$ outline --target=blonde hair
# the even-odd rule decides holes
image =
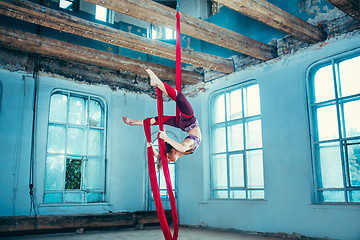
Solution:
[[[156,162],[157,168],[157,170],[159,173],[162,168],[163,167],[161,158],[160,154],[158,154]]]

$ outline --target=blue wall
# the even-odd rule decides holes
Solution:
[[[317,205],[312,203],[312,173],[310,141],[306,93],[306,71],[311,64],[322,59],[357,48],[360,52],[360,31],[349,36],[341,36],[337,39],[326,40],[327,46],[318,44],[291,55],[256,66],[217,80],[206,85],[207,92],[197,97],[196,106],[202,111],[201,124],[203,130],[202,159],[202,164],[198,164],[198,159],[193,159],[192,163],[186,161],[187,169],[182,172],[180,184],[185,180],[186,196],[181,196],[180,201],[187,201],[191,210],[181,207],[180,212],[182,223],[195,224],[212,227],[260,232],[284,232],[290,234],[294,232],[313,237],[328,237],[338,239],[360,239],[360,205]],[[228,200],[211,199],[209,191],[210,179],[209,153],[210,148],[209,135],[209,101],[212,93],[219,89],[245,81],[254,79],[259,83],[260,89],[262,120],[265,196],[264,201]],[[194,182],[199,182],[198,177],[202,176],[202,184],[196,185],[189,182],[186,176],[191,176]]]
[[[284,232],[289,234],[293,232],[312,237],[328,237],[338,239],[360,239],[360,205],[316,205],[312,203],[312,177],[309,130],[306,101],[306,71],[311,64],[322,59],[360,47],[360,32],[327,41],[326,46],[315,45],[292,55],[241,71],[206,85],[207,92],[189,99],[195,110],[203,131],[203,141],[199,149],[192,155],[183,157],[177,164],[178,170],[178,210],[181,224],[261,232]],[[145,139],[142,127],[129,127],[122,122],[121,116],[127,116],[137,119],[156,115],[156,101],[147,96],[120,91],[114,92],[107,87],[87,85],[53,77],[40,76],[40,87],[36,139],[35,184],[36,207],[39,214],[65,214],[98,213],[142,210],[146,209],[146,174]],[[42,204],[44,177],[49,100],[52,90],[61,88],[74,90],[99,96],[105,99],[108,111],[107,157],[108,161],[106,202],[82,205]],[[209,156],[210,148],[208,123],[209,115],[209,99],[213,91],[254,78],[259,83],[261,100],[265,187],[265,200],[221,200],[211,199],[209,189],[210,175]],[[23,74],[0,70],[0,80],[3,91],[0,120],[0,149],[1,155],[0,184],[0,216],[29,215],[30,203],[28,187],[31,139],[33,84],[32,76],[26,76],[24,81]],[[175,106],[172,102],[165,104],[165,112],[173,115]],[[185,137],[184,133],[170,127],[168,131],[173,133],[180,139]]]

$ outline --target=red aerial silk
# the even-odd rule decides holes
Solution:
[[[178,231],[179,229],[177,212],[175,199],[172,187],[167,158],[166,153],[166,149],[165,144],[163,139],[158,137],[159,147],[159,151],[161,158],[163,169],[165,179],[171,208],[171,212],[173,221],[173,226],[174,232],[172,236],[169,226],[167,222],[160,195],[157,178],[154,159],[154,155],[152,147],[147,147],[149,174],[151,185],[153,195],[157,213],[160,223],[163,234],[166,240],[176,240],[178,237]],[[180,16],[178,10],[176,15],[177,21],[177,26],[176,49],[176,87],[177,91],[181,91],[181,57],[180,20]],[[164,131],[163,100],[162,92],[157,87],[157,98],[158,118],[158,122],[160,131]],[[151,137],[150,122],[151,118],[144,119],[144,128],[147,142],[152,142]],[[178,120],[180,112],[177,106],[176,109],[176,120]]]
[[[178,11],[177,10],[176,16],[177,20],[176,29],[176,90],[180,92],[181,92],[181,47],[180,28],[180,15]],[[176,121],[177,123],[180,115],[180,111],[177,106],[176,109]]]

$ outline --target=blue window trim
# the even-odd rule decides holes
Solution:
[[[212,160],[213,154],[209,151],[210,169],[210,200],[228,200],[232,201],[236,200],[249,201],[265,201],[265,185],[262,189],[248,188],[246,181],[247,175],[246,165],[244,168],[244,181],[245,187],[240,189],[246,191],[246,198],[230,198],[230,191],[238,189],[232,189],[228,186],[229,187],[225,190],[229,193],[227,198],[218,198],[214,197],[213,178],[212,173],[212,169],[213,165]],[[260,84],[255,79],[251,79],[242,82],[219,89],[215,91],[210,95],[209,100],[209,106],[208,110],[209,114],[208,122],[209,126],[209,141],[210,147],[212,144],[212,126],[213,128],[212,119],[212,105],[214,98],[220,94],[225,94],[241,88],[245,88],[257,84],[260,88]],[[264,198],[249,198],[249,190],[262,190],[264,194]],[[228,143],[226,143],[226,152],[225,152],[227,160],[227,167],[229,164],[229,158]],[[261,120],[261,112],[259,116],[254,116],[242,118],[243,119],[257,119]],[[249,151],[258,150],[263,150],[263,145],[261,148],[252,149]],[[245,149],[240,151],[245,154],[250,150]],[[228,185],[229,183],[229,168],[227,171]],[[227,121],[225,118],[225,129],[227,129]],[[226,110],[226,102],[225,104],[225,112]],[[245,136],[245,129],[243,133]],[[241,107],[244,109],[244,106]],[[264,175],[264,168],[263,173]]]
[[[338,130],[339,132],[339,138],[332,140],[317,141],[315,134],[317,130],[317,123],[315,118],[313,109],[317,106],[324,106],[332,104],[336,106],[338,119],[343,119],[343,114],[339,109],[340,102],[342,102],[347,99],[351,99],[360,98],[360,93],[349,97],[339,97],[337,92],[338,76],[336,76],[335,65],[336,64],[349,59],[360,56],[360,48],[354,48],[354,49],[322,59],[313,63],[307,68],[305,85],[307,93],[308,122],[309,126],[310,145],[311,151],[312,177],[313,190],[312,193],[312,203],[319,205],[360,205],[360,202],[349,202],[347,192],[354,189],[348,186],[347,185],[347,174],[344,166],[346,165],[344,157],[345,157],[344,148],[347,144],[343,145],[344,141],[356,139],[359,140],[360,136],[356,137],[346,138],[342,136],[342,130]],[[331,143],[329,142],[339,143],[343,176],[344,187],[338,189],[344,192],[344,201],[333,202],[320,200],[319,192],[330,188],[319,188],[319,181],[318,179],[319,173],[316,162],[317,162],[316,144],[323,143]],[[329,65],[332,66],[336,94],[334,99],[318,103],[314,103],[315,98],[314,83],[314,76],[317,71],[322,68]],[[345,121],[341,120],[338,124],[338,129],[344,129],[341,125]],[[356,190],[360,190],[359,186]]]
[[[107,107],[107,103],[105,99],[100,96],[89,93],[80,92],[75,90],[67,89],[62,89],[53,89],[49,95],[48,114],[47,119],[46,144],[46,148],[45,156],[48,156],[47,150],[48,132],[48,128],[50,124],[49,118],[50,116],[51,98],[54,94],[61,93],[65,93],[69,96],[72,95],[85,97],[89,99],[95,99],[100,103],[104,110],[104,141],[103,145],[104,149],[104,160],[103,164],[104,168],[103,174],[104,174],[102,182],[103,182],[103,187],[101,191],[103,194],[101,202],[89,202],[83,201],[78,203],[70,202],[69,203],[65,202],[53,202],[45,203],[44,199],[46,192],[57,192],[55,191],[46,191],[45,189],[46,167],[46,163],[44,159],[44,163],[43,188],[42,196],[42,200],[40,204],[43,206],[60,206],[83,205],[91,205],[96,206],[100,204],[106,204],[107,202],[106,198],[107,186],[106,176],[107,172],[107,126],[108,122],[107,111],[108,111]]]

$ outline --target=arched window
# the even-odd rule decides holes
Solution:
[[[210,165],[211,169],[211,193],[213,198],[250,199],[264,199],[263,158],[260,101],[259,88],[258,84],[248,83],[222,90],[215,93],[210,100],[210,109],[211,117],[210,121],[211,141],[211,161]]]
[[[308,88],[309,112],[311,127],[314,182],[315,188],[314,203],[360,203],[360,83],[359,79],[360,73],[360,55],[358,50],[355,55],[339,56],[328,59],[314,65],[308,70]]]
[[[106,108],[103,100],[98,97],[66,91],[55,91],[51,96],[50,102],[48,132],[47,145],[47,151],[45,165],[45,178],[44,203],[85,203],[100,202],[104,201],[105,177],[105,157],[106,135]]]
[[[167,190],[165,179],[162,168],[157,174],[157,178],[158,184],[159,185],[160,195],[164,209],[171,209],[170,203]],[[168,163],[168,164],[170,176],[171,177],[172,187],[176,202],[177,204],[177,183],[176,179],[177,169],[177,164],[173,162]],[[147,199],[147,210],[156,210],[156,209],[151,189],[150,180],[147,172],[147,184],[148,188]],[[156,150],[159,151],[158,140],[157,138],[153,141],[153,145]],[[172,135],[171,138],[177,141],[177,139],[175,135],[171,134],[171,131],[166,133]],[[157,169],[157,166],[154,167]]]

